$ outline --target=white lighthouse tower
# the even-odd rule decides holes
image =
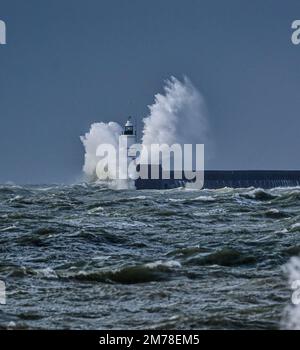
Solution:
[[[132,122],[131,117],[129,117],[124,127],[122,134],[119,139],[122,152],[122,157],[120,157],[120,162],[121,166],[120,166],[122,177],[126,172],[126,178],[134,178],[136,171],[136,162],[137,154],[135,146],[137,142],[136,128],[134,126]]]

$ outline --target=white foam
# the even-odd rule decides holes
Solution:
[[[171,145],[177,143],[204,143],[207,139],[208,129],[207,112],[204,99],[198,90],[194,86],[186,76],[182,82],[172,76],[166,83],[164,89],[164,94],[159,94],[155,95],[155,101],[153,105],[149,106],[150,112],[149,116],[144,119],[143,141],[143,145],[148,146],[152,144],[166,144]]]
[[[205,103],[203,98],[199,91],[195,88],[189,79],[185,77],[181,82],[173,76],[165,82],[164,93],[155,95],[155,100],[153,105],[149,106],[150,113],[147,117],[143,119],[144,125],[142,141],[143,146],[147,149],[151,144],[165,144],[169,145],[178,144],[184,144],[209,143],[208,132],[207,113]],[[113,146],[118,150],[119,142],[119,137],[122,131],[122,127],[117,123],[113,122],[105,123],[101,122],[92,124],[89,132],[82,136],[81,140],[85,148],[85,158],[83,170],[89,180],[94,181],[97,179],[96,172],[97,165],[101,159],[96,155],[97,147],[102,144],[109,144]],[[108,187],[115,189],[134,189],[134,181],[130,180],[113,180],[115,176],[111,176],[107,182]]]
[[[87,177],[91,180],[96,180],[96,168],[98,163],[100,159],[96,154],[98,146],[102,144],[110,144],[118,150],[118,145],[119,135],[121,134],[122,130],[121,126],[117,123],[113,122],[106,123],[100,122],[102,123],[95,123],[90,126],[90,131],[80,138],[85,148],[85,160],[83,170]]]
[[[208,202],[212,202],[216,200],[214,197],[210,196],[199,196],[197,197],[192,199],[192,201],[199,201]]]
[[[300,231],[300,223],[296,223],[294,224],[290,227],[290,231],[293,232]]]
[[[128,189],[136,189],[133,181],[129,179],[116,179],[116,174],[108,174],[108,179],[104,181],[101,181],[101,174],[97,173],[96,176],[96,169],[99,162],[101,158],[97,156],[97,151],[98,147],[102,144],[108,144],[114,147],[117,152],[119,148],[119,137],[122,131],[122,127],[117,123],[113,122],[106,123],[100,122],[102,123],[95,123],[91,125],[90,131],[80,138],[85,148],[85,160],[83,170],[89,181],[97,181],[111,189],[123,190]],[[108,163],[113,160],[108,159]],[[105,178],[107,178],[107,174],[104,174]]]
[[[151,263],[147,263],[145,266],[151,269],[154,269],[160,266],[166,267],[169,268],[181,268],[181,265],[179,261],[173,260],[167,261],[163,261],[159,260]]]
[[[283,268],[288,277],[288,282],[290,286],[292,294],[291,295],[291,303],[285,308],[282,320],[281,321],[281,328],[289,330],[300,330],[300,304],[296,305],[292,303],[292,300],[298,299],[300,303],[300,257],[293,257]]]
[[[0,231],[1,232],[13,231],[13,230],[17,229],[17,226],[13,225],[14,226],[9,226],[2,229]]]

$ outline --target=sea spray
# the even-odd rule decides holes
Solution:
[[[186,77],[181,81],[172,76],[166,83],[164,87],[164,94],[156,94],[154,104],[149,106],[150,114],[143,120],[144,124],[142,142],[144,146],[148,147],[148,153],[151,144],[165,144],[169,145],[178,144],[195,144],[206,143],[208,139],[208,127],[207,110],[203,96],[200,93],[194,86],[190,80]]]
[[[113,146],[117,152],[119,148],[119,137],[122,131],[122,127],[118,123],[114,122],[105,123],[101,122],[92,124],[89,132],[82,136],[81,140],[85,148],[85,160],[83,168],[84,173],[88,181],[94,182],[97,181],[106,184],[111,188],[116,189],[135,189],[134,181],[125,179],[118,179],[114,172],[110,174],[105,173],[101,174],[99,172],[101,162],[112,162],[116,159],[108,159],[98,156],[97,153],[99,146],[106,144]],[[116,154],[117,158],[118,154]]]
[[[130,191],[112,191],[94,184],[83,183],[74,185],[0,186],[1,213],[0,211],[0,231],[0,251],[6,253],[0,264],[0,274],[8,285],[7,305],[0,307],[0,329],[7,329],[10,322],[15,322],[15,329],[50,329],[60,327],[76,329],[110,329],[113,323],[125,329],[138,327],[143,322],[144,328],[161,329],[272,329],[279,327],[284,306],[291,303],[292,292],[284,281],[279,267],[287,256],[298,256],[299,250],[297,234],[281,234],[279,230],[288,230],[292,223],[299,222],[299,196],[292,195],[298,188],[274,189],[270,192],[277,197],[272,201],[246,200],[241,203],[237,194],[248,192],[249,189],[204,190],[200,193],[193,191],[145,191],[136,195]],[[273,208],[283,209],[292,215],[290,219],[265,217],[262,213]],[[206,202],[200,196],[214,197],[214,202]],[[237,254],[224,251],[225,247],[236,250]],[[252,263],[244,259],[250,256],[256,258]],[[71,285],[72,293],[68,292]]]
[[[284,267],[284,271],[287,275],[289,284],[292,290],[291,300],[291,304],[285,308],[283,317],[281,323],[281,328],[289,330],[300,330],[300,257],[293,257]]]
[[[96,168],[99,161],[99,157],[97,155],[97,148],[102,144],[110,144],[116,148],[118,148],[119,136],[121,134],[122,130],[121,126],[117,123],[113,122],[106,123],[100,122],[102,123],[93,123],[90,128],[90,131],[80,138],[85,148],[85,159],[83,169],[84,172],[90,181],[96,180]]]
[[[173,76],[166,83],[164,89],[164,94],[156,94],[154,104],[149,107],[150,112],[147,117],[143,119],[144,124],[142,140],[142,145],[147,152],[142,152],[142,159],[150,160],[147,157],[143,158],[146,153],[150,154],[149,147],[155,144],[159,145],[188,144],[205,143],[208,138],[208,128],[206,107],[203,97],[186,76],[181,82]],[[97,150],[100,145],[105,144],[110,144],[118,150],[119,142],[119,137],[122,131],[122,127],[117,123],[111,122],[109,123],[95,123],[91,125],[90,131],[80,138],[85,148],[85,160],[83,170],[89,181],[94,181],[100,178],[97,173],[97,166],[102,158],[97,156]],[[131,188],[133,181],[125,181],[116,181],[117,188]],[[111,178],[115,179],[114,173]]]

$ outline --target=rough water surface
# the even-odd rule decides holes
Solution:
[[[266,191],[261,189],[229,189],[196,191],[181,189],[161,191],[114,191],[99,185],[82,184],[70,186],[0,186],[0,279],[6,283],[6,305],[0,305],[0,328],[39,329],[238,329],[275,329],[281,327],[284,310],[291,302],[291,292],[282,267],[293,257],[300,254],[300,188],[280,188]]]

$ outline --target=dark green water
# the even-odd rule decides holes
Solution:
[[[257,189],[202,191],[175,190],[163,191],[115,191],[94,185],[75,185],[71,186],[34,186],[28,187],[0,186],[0,280],[5,281],[7,288],[7,304],[0,306],[0,328],[85,329],[126,329],[130,328],[179,329],[274,329],[279,328],[284,308],[290,303],[291,295],[282,267],[291,257],[300,254],[299,234],[300,230],[300,189],[294,188],[265,191]]]

